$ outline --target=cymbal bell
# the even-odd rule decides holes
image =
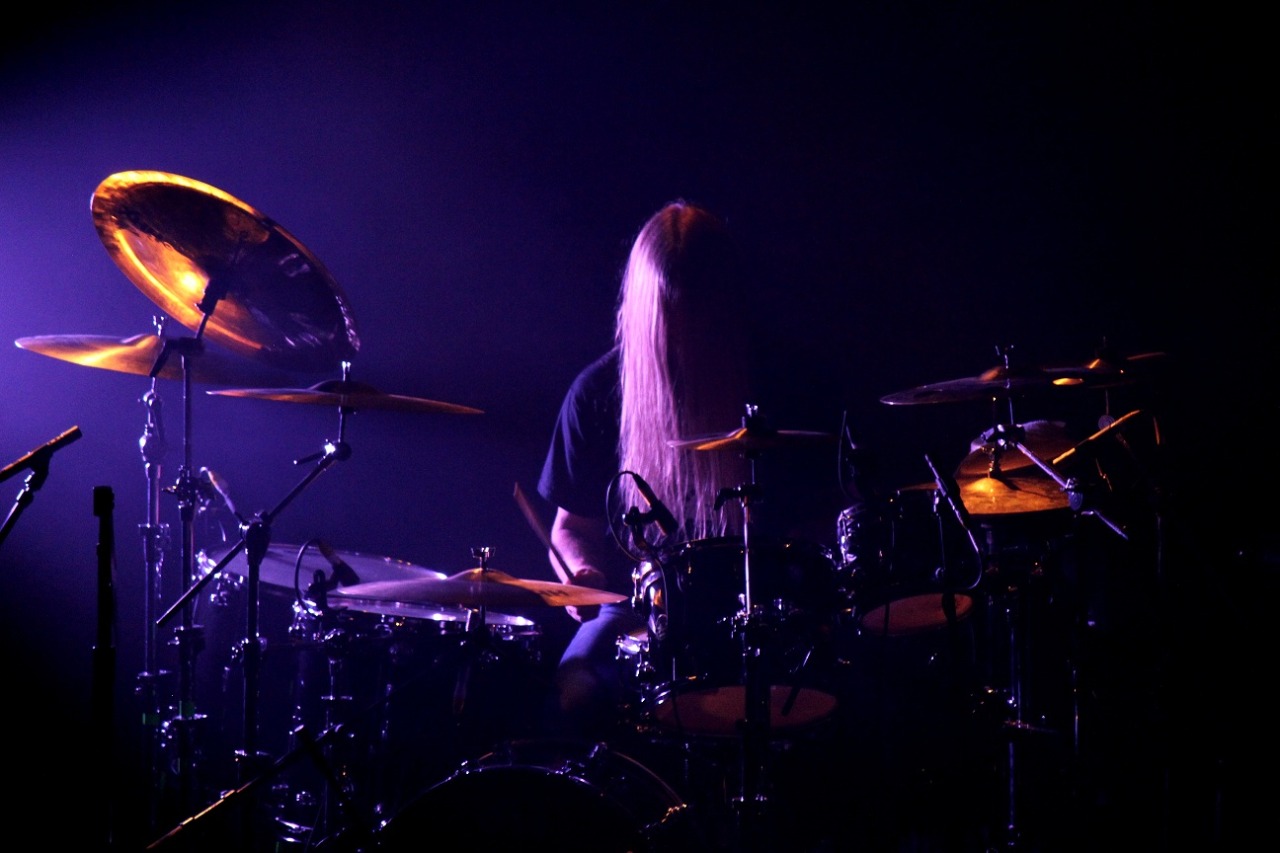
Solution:
[[[93,194],[91,208],[94,225],[111,258],[137,288],[179,323],[238,353],[281,369],[316,372],[332,369],[355,356],[360,344],[349,302],[324,265],[290,233],[255,208],[212,186],[183,176],[154,171],[129,171],[113,174],[101,182]]]
[[[468,607],[493,607],[508,609],[548,606],[578,606],[614,603],[625,600],[626,596],[588,587],[518,578],[503,572],[486,568],[474,568],[442,579],[430,578],[357,584],[334,591],[330,596],[341,599],[366,599],[415,603],[425,602]]]
[[[80,365],[149,377],[169,339],[155,335],[140,334],[124,338],[101,335],[44,335],[19,338],[14,342],[17,347]],[[285,381],[289,376],[268,369],[236,356],[223,355],[206,347],[187,361],[187,369],[193,382],[213,384],[244,384],[251,381]],[[167,359],[156,374],[157,379],[181,380],[184,374],[182,358],[173,355]]]
[[[429,412],[453,414],[483,414],[482,410],[471,407],[409,396],[385,393],[368,384],[349,380],[327,380],[305,388],[241,388],[207,391],[211,395],[248,398],[338,407],[350,411],[374,409],[410,412]]]
[[[748,452],[834,443],[837,437],[833,434],[819,431],[784,430],[771,430],[747,426],[722,434],[712,434],[667,441],[668,446],[677,449],[686,449],[698,451],[717,451],[728,450]]]

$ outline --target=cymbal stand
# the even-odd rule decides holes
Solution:
[[[1005,687],[1003,691],[992,684],[987,690],[1005,711],[1001,724],[1006,736],[1004,845],[1009,849],[1018,849],[1022,842],[1023,827],[1018,803],[1020,778],[1019,739],[1025,734],[1054,734],[1053,730],[1025,717],[1024,680],[1028,642],[1026,621],[1029,617],[1024,608],[1027,591],[1023,580],[999,579],[999,567],[990,563],[995,548],[988,547],[986,575],[995,577],[999,590],[998,602],[994,594],[988,593],[991,609],[999,611],[999,626],[1005,634],[997,640],[1004,645],[1006,658]],[[1069,505],[1077,514],[1094,516],[1123,539],[1129,538],[1123,529],[1096,509],[1083,507],[1081,488],[1076,478],[1064,478],[1050,463],[1043,460],[1023,442],[1024,430],[1013,423],[997,425],[986,436],[997,459],[999,451],[1006,448],[1016,449],[1054,481],[1069,498]],[[1079,703],[1074,661],[1071,665],[1071,745],[1073,754],[1078,753]]]
[[[152,830],[156,829],[159,805],[154,799],[161,786],[158,782],[162,769],[163,740],[161,727],[166,708],[162,696],[165,689],[163,685],[173,673],[159,668],[156,646],[157,634],[154,621],[163,600],[163,568],[165,552],[169,544],[169,526],[161,521],[160,501],[163,461],[168,449],[164,434],[161,399],[158,390],[158,382],[153,375],[150,388],[140,399],[146,409],[146,422],[139,443],[147,481],[146,498],[146,522],[140,526],[143,542],[144,566],[144,627],[143,668],[137,678],[136,695],[140,697],[144,722],[148,728],[147,734],[149,779],[158,783],[151,786],[152,800],[149,804],[149,820]],[[164,318],[155,318],[157,334],[163,334]]]
[[[241,776],[251,775],[264,758],[258,751],[258,729],[259,673],[262,645],[259,622],[260,580],[261,564],[269,548],[271,524],[290,503],[316,479],[335,463],[350,458],[351,450],[344,440],[346,416],[352,411],[340,406],[338,440],[325,442],[322,452],[295,460],[295,465],[315,461],[314,466],[275,507],[248,520],[241,520],[241,539],[202,577],[198,578],[156,622],[157,626],[165,624],[181,609],[190,620],[188,603],[241,552],[245,551],[248,564],[246,636],[242,644],[244,693],[243,697],[243,748],[238,754],[239,758],[256,766],[241,766]],[[189,509],[184,512],[184,557],[189,556],[190,525],[192,513]],[[189,472],[190,466],[186,465],[183,472]],[[350,365],[344,364],[344,374]]]
[[[771,686],[762,669],[763,645],[759,639],[767,629],[764,616],[757,610],[752,593],[751,538],[753,504],[761,497],[755,474],[756,451],[746,451],[750,479],[746,484],[720,489],[713,506],[718,510],[730,499],[740,501],[743,518],[743,606],[733,618],[734,629],[742,643],[742,676],[745,698],[745,716],[740,725],[741,743],[739,792],[734,801],[737,812],[739,838],[747,845],[768,844],[761,822],[767,808],[767,753],[771,706]],[[758,410],[749,404],[744,424],[758,417]]]

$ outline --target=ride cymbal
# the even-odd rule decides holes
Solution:
[[[333,591],[333,596],[342,599],[366,599],[412,603],[430,603],[468,607],[493,607],[508,609],[547,606],[578,606],[614,603],[626,600],[626,596],[588,587],[518,578],[500,571],[484,568],[475,568],[441,579],[429,578],[359,584]]]
[[[169,339],[155,335],[140,334],[123,339],[104,335],[47,335],[23,337],[14,341],[17,347],[80,365],[144,376],[150,376]],[[247,382],[286,381],[288,374],[276,373],[239,357],[223,355],[203,348],[188,360],[186,368],[194,382],[212,384],[243,384]],[[184,374],[183,359],[175,353],[169,356],[156,374],[157,378],[181,380]],[[195,339],[175,339],[180,343]]]
[[[454,414],[483,414],[482,410],[461,405],[408,396],[385,393],[370,385],[349,380],[327,380],[306,388],[245,388],[214,390],[206,393],[214,395],[332,406],[351,411],[372,409],[414,412],[430,412]]]
[[[259,569],[260,583],[293,594],[296,583],[304,593],[317,571],[332,575],[334,567],[319,548],[308,548],[299,563],[297,559],[302,546],[295,544],[271,544],[268,548]],[[335,557],[352,568],[357,579],[351,586],[363,584],[428,579],[441,579],[446,577],[445,573],[425,568],[405,561],[383,556],[374,556],[348,551],[334,551]],[[242,577],[248,577],[250,567],[246,553],[243,549],[225,565],[224,570]],[[222,560],[231,549],[227,548],[209,555],[205,559],[210,569]]]
[[[932,383],[881,396],[880,401],[888,405],[910,405],[999,400],[1020,395],[1026,392],[1054,388],[1053,377],[1044,371],[1036,369],[1022,370],[1011,370],[1003,366],[997,366],[989,369],[977,376]]]
[[[282,369],[315,372],[332,369],[356,355],[360,342],[348,300],[322,263],[289,232],[251,206],[214,187],[186,177],[157,171],[126,171],[108,176],[94,191],[91,208],[94,225],[113,262],[149,298],[181,324],[238,353]]]

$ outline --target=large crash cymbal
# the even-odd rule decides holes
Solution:
[[[214,395],[331,406],[350,411],[374,409],[413,412],[429,412],[453,414],[483,414],[483,410],[461,405],[402,395],[385,393],[370,385],[349,380],[327,380],[306,388],[244,388],[213,390],[206,393]]]
[[[441,579],[429,578],[359,584],[337,590],[331,596],[342,601],[357,599],[452,605],[474,608],[490,607],[508,610],[533,607],[598,605],[623,601],[627,596],[588,587],[518,578],[503,572],[486,568],[475,568]]]
[[[701,451],[726,451],[755,452],[774,449],[832,444],[838,438],[834,434],[817,431],[787,430],[775,430],[746,426],[727,433],[706,435],[668,441],[668,447]]]
[[[149,377],[169,339],[155,335],[140,334],[124,338],[101,335],[44,335],[19,338],[14,342],[17,347],[80,365]],[[186,370],[193,382],[228,385],[252,382],[287,381],[289,375],[275,372],[234,355],[226,355],[203,348],[187,359]],[[168,356],[156,374],[157,378],[179,380],[184,377],[183,359],[175,352]],[[176,343],[185,344],[195,339],[179,339]]]
[[[108,176],[94,191],[91,208],[95,229],[114,262],[146,296],[181,324],[238,353],[282,369],[315,372],[330,370],[355,356],[360,344],[348,300],[322,263],[290,233],[251,206],[214,187],[186,177],[155,171],[126,171]]]

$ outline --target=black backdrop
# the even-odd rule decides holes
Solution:
[[[974,376],[997,363],[1001,345],[1027,365],[1084,365],[1105,340],[1123,353],[1168,353],[1159,399],[1171,459],[1165,485],[1183,501],[1175,526],[1186,607],[1170,617],[1193,668],[1180,698],[1212,712],[1184,734],[1229,781],[1266,726],[1253,703],[1261,605],[1272,584],[1269,426],[1277,412],[1263,247],[1265,109],[1260,21],[1234,9],[1132,5],[861,3],[837,11],[769,4],[423,4],[277,3],[189,7],[137,2],[64,16],[32,8],[25,24],[9,23],[0,62],[0,337],[147,334],[158,310],[112,263],[90,221],[89,199],[105,176],[132,169],[168,171],[214,185],[268,214],[317,255],[350,300],[361,341],[352,376],[386,391],[482,408],[480,417],[362,411],[346,427],[353,455],[307,488],[275,522],[273,541],[295,543],[319,534],[344,551],[391,556],[450,573],[472,566],[471,547],[492,546],[495,568],[551,580],[544,553],[512,500],[513,482],[531,494],[563,388],[607,342],[619,269],[635,228],[664,201],[683,196],[724,213],[747,246],[759,271],[783,395],[771,415],[780,427],[835,430],[844,415],[890,487],[928,480],[922,452],[958,462],[991,414],[969,404],[885,407],[880,396],[927,383]],[[8,737],[27,751],[7,769],[33,833],[99,832],[105,774],[137,787],[132,741],[103,745],[92,700],[102,688],[96,486],[113,491],[117,665],[109,687],[119,729],[132,732],[143,631],[144,377],[66,363],[11,347],[0,351],[0,455],[11,460],[75,425],[84,437],[55,454],[48,479],[0,546],[0,592]],[[242,511],[270,510],[301,478],[294,462],[336,436],[336,412],[323,407],[211,397],[197,384],[189,424],[194,463],[222,474]],[[181,383],[161,382],[170,482],[183,458]],[[1053,398],[1018,415],[1075,418],[1087,433],[1102,404],[1094,397]],[[1241,815],[1225,781],[1194,803],[1203,824]],[[544,613],[548,637],[568,630],[566,616]],[[0,499],[16,500],[24,480],[13,476]],[[178,529],[177,507],[166,496],[163,520]],[[127,836],[136,817],[123,805],[117,818]]]

